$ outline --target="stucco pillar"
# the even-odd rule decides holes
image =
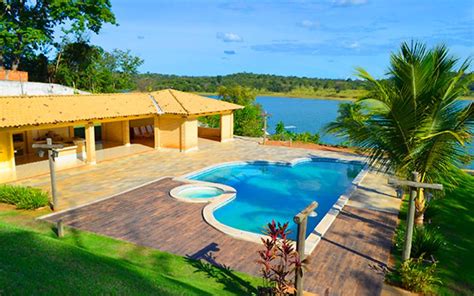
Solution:
[[[86,159],[88,164],[96,164],[96,156],[95,141],[95,137],[94,124],[93,123],[89,123],[85,125],[86,146],[86,151],[87,157]]]
[[[160,149],[161,145],[160,136],[160,120],[159,116],[154,116],[154,148],[156,149]]]
[[[128,120],[124,120],[122,123],[122,133],[123,145],[128,146],[130,146],[130,121]]]
[[[233,113],[229,113],[231,114],[222,114],[220,118],[220,141],[222,142],[231,141],[233,138]]]
[[[233,140],[234,128],[234,114],[233,111],[230,115],[230,135]]]
[[[15,166],[14,151],[13,138],[11,132],[0,132],[0,176],[3,176],[10,175],[15,173]],[[2,178],[0,177],[0,181]]]
[[[183,120],[180,129],[180,152],[186,152],[193,151],[198,149],[198,123],[197,118],[187,118]]]

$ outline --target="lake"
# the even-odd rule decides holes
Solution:
[[[270,134],[274,133],[275,127],[279,121],[283,121],[286,126],[295,126],[291,131],[300,133],[304,132],[319,133],[321,137],[321,142],[329,144],[340,144],[342,140],[330,134],[325,134],[322,130],[328,123],[336,119],[339,105],[350,101],[338,100],[316,99],[292,98],[286,97],[258,96],[256,101],[263,106],[263,109],[271,115],[268,119],[268,131]],[[474,144],[471,144],[469,150],[472,155],[474,152]],[[467,167],[474,170],[474,162]],[[211,96],[209,97],[217,98],[217,96]],[[465,101],[467,105],[470,101]]]
[[[291,131],[300,133],[303,132],[320,133],[321,138],[321,142],[331,144],[340,144],[342,140],[330,134],[323,133],[322,130],[325,126],[336,118],[338,114],[338,108],[341,103],[346,103],[351,101],[328,100],[318,99],[287,98],[279,97],[259,96],[256,101],[263,106],[263,109],[272,115],[268,119],[268,133],[273,134],[277,123],[282,120],[286,126],[295,126]]]
[[[295,126],[291,131],[300,133],[303,132],[320,133],[321,141],[328,144],[340,144],[342,140],[330,134],[325,134],[321,132],[325,125],[332,121],[337,117],[339,104],[352,101],[348,100],[347,101],[339,100],[311,99],[265,96],[257,96],[256,102],[263,106],[264,111],[272,115],[267,119],[268,126],[267,130],[270,134],[274,133],[276,124],[280,121],[284,122],[285,126]],[[218,96],[210,95],[211,98],[218,98]]]

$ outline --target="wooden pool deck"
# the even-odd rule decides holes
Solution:
[[[259,269],[255,262],[260,245],[251,242],[235,239],[216,230],[203,220],[202,211],[205,204],[187,203],[179,201],[169,196],[168,191],[182,183],[166,178],[119,195],[46,218],[45,220],[53,222],[61,219],[69,226],[84,230],[90,231],[195,259],[205,260],[213,264],[252,274],[258,276]],[[384,212],[347,205],[339,215],[310,257],[309,270],[306,274],[305,289],[321,295],[380,295],[385,276],[379,271],[387,264],[393,235],[397,220],[397,214]]]

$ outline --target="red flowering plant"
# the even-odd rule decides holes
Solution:
[[[258,252],[259,258],[256,262],[261,265],[261,271],[264,282],[264,286],[259,288],[259,295],[289,295],[294,293],[295,289],[293,284],[296,273],[302,275],[303,267],[308,262],[305,260],[300,260],[300,256],[296,250],[293,242],[288,237],[290,231],[288,228],[288,222],[284,224],[276,223],[273,219],[265,228],[264,232],[267,238],[261,238],[264,248]]]

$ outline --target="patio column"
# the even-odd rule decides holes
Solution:
[[[95,137],[94,124],[93,123],[89,123],[85,125],[86,146],[86,152],[87,156],[86,161],[89,164],[96,164],[96,156],[95,141]]]
[[[122,121],[122,133],[123,145],[128,146],[130,146],[130,122],[129,120],[126,120]]]
[[[10,175],[15,173],[15,168],[14,147],[12,133],[8,132],[0,132],[0,175],[1,173],[0,180],[3,180],[2,175]]]
[[[197,118],[184,118],[180,128],[180,152],[186,152],[193,151],[198,149],[198,123]]]
[[[159,116],[154,115],[154,148],[156,149],[160,149],[161,144],[160,137],[160,120]]]
[[[230,114],[221,114],[220,121],[220,141],[223,142],[231,141],[233,138],[233,113],[228,113]]]

